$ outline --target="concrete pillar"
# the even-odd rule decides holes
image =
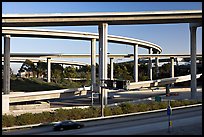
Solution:
[[[178,69],[179,63],[178,58],[176,58],[176,65]]]
[[[155,60],[156,73],[156,78],[160,77],[159,76],[159,57],[156,57]],[[159,52],[156,53],[159,54]]]
[[[5,35],[4,38],[4,60],[3,75],[3,90],[4,94],[10,94],[10,35]]]
[[[7,93],[6,95],[2,95],[2,115],[8,113],[9,111],[9,96]]]
[[[148,68],[149,80],[152,80],[152,58],[150,57],[149,59]],[[151,55],[153,52],[152,48],[149,48],[149,54]]]
[[[174,78],[174,57],[170,57],[170,61],[171,67],[170,74],[171,78]],[[174,83],[173,84],[172,82],[171,87],[174,87]]]
[[[138,45],[134,45],[134,82],[138,82]]]
[[[171,66],[171,70],[170,73],[171,71],[170,75],[173,79],[174,75],[174,57],[170,57]]]
[[[94,91],[96,88],[96,39],[92,39],[91,42],[91,91]]]
[[[110,80],[113,80],[114,79],[113,75],[114,75],[113,71],[114,73],[114,68],[113,59],[115,58],[110,58]]]
[[[191,99],[195,99],[197,90],[197,86],[196,75],[196,29],[198,28],[190,24],[190,45],[191,61]]]
[[[51,82],[51,79],[50,81],[51,77],[51,58],[47,58],[47,82]]]
[[[107,51],[108,35],[108,24],[106,23],[100,23],[99,26],[99,70],[100,74],[99,79],[102,80],[107,79]],[[107,104],[107,89],[102,88],[101,93],[101,95],[102,99],[101,97],[102,111],[104,106],[105,105]],[[100,83],[100,85],[103,85],[103,83]],[[103,114],[102,115],[103,117]]]

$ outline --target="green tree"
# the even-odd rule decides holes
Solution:
[[[36,67],[33,62],[28,59],[26,59],[24,63],[22,65],[19,71],[20,72],[33,72],[33,76],[35,77],[37,73]]]
[[[37,76],[38,78],[43,75],[45,76],[46,74],[47,68],[47,64],[45,62],[39,61],[37,64],[36,71],[37,69]]]
[[[76,68],[73,67],[75,66],[69,66],[65,68],[64,71],[64,77],[67,78],[76,78],[77,76]]]
[[[52,72],[51,70],[52,75],[51,73],[54,82],[58,83],[64,78],[63,75],[63,67],[60,65],[56,63],[52,63],[51,66]]]

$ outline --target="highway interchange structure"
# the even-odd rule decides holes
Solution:
[[[137,39],[129,38],[118,36],[108,35],[108,25],[112,25],[147,24],[158,24],[181,23],[189,23],[190,33],[190,39],[191,73],[191,98],[195,98],[196,88],[197,88],[196,77],[196,31],[197,27],[201,27],[202,21],[202,10],[192,10],[184,11],[180,11],[165,11],[143,12],[119,12],[90,13],[74,13],[66,14],[68,13],[60,14],[27,14],[19,15],[21,14],[5,15],[3,13],[2,20],[2,36],[4,36],[4,67],[3,90],[5,95],[10,93],[10,88],[10,37],[34,37],[49,38],[78,39],[87,40],[91,41],[91,55],[92,77],[92,89],[96,82],[95,72],[96,54],[95,50],[96,44],[96,40],[100,41],[99,42],[99,80],[103,79],[107,79],[107,48],[108,42],[113,42],[130,45],[134,47],[134,82],[138,82],[138,47],[141,47],[149,49],[149,54],[157,54],[161,53],[162,49],[157,45],[146,41],[142,41]],[[97,25],[98,27],[99,34],[74,32],[69,31],[69,32],[31,29],[23,29],[11,28],[14,27],[24,27],[47,26],[83,26],[85,25]],[[104,99],[102,99],[102,104],[106,103],[107,93],[107,89],[100,89],[101,95]],[[152,69],[150,64],[148,69],[151,77],[152,75]],[[152,64],[151,56],[149,61],[151,65]],[[153,79],[150,77],[151,81]]]
[[[89,65],[88,63],[78,62],[69,61],[65,60],[55,60],[52,58],[89,58],[92,56],[89,54],[43,54],[37,53],[39,54],[29,53],[11,53],[10,56],[10,62],[21,63],[25,62],[26,59],[28,59],[32,61],[34,63],[36,63],[40,61],[43,62],[47,62],[47,66],[48,64],[49,63],[55,63],[69,65],[82,66]],[[174,61],[178,62],[177,58],[190,58],[190,55],[188,54],[138,54],[138,59],[146,59],[152,58],[152,61],[154,61],[153,59],[155,58],[155,66],[157,71],[156,74],[158,78],[159,72],[158,70],[159,62],[165,62],[168,60],[170,60],[171,64],[171,77],[174,77]],[[114,70],[113,63],[114,62],[113,59],[130,58],[134,58],[134,55],[132,54],[108,54],[108,56],[110,60],[110,78],[108,79],[112,80],[114,79],[114,75],[113,74]],[[145,60],[139,60],[138,63],[138,64],[148,62]],[[202,57],[202,54],[197,54],[196,57]],[[2,54],[2,60],[4,63],[4,54]],[[98,56],[100,55],[96,54],[96,58],[100,57]],[[48,59],[46,58],[51,58],[51,59],[48,63]],[[51,72],[51,70],[46,70],[49,72]],[[47,67],[47,69],[52,69],[48,67]],[[149,75],[149,78],[153,77]],[[48,83],[50,80],[47,79]],[[47,77],[50,78],[51,78],[51,76]],[[153,73],[148,73],[151,74]]]

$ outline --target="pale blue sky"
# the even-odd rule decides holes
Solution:
[[[149,11],[184,10],[202,10],[202,2],[2,2],[2,10],[3,14],[25,14],[48,13],[65,13],[88,12],[126,12]],[[146,25],[108,25],[108,34],[112,35],[116,35],[134,38],[143,40],[148,41],[154,43],[158,45],[163,48],[162,54],[185,53],[190,53],[189,24],[185,23],[180,24],[168,24]],[[11,53],[48,53],[75,54],[73,53],[82,54],[86,54],[90,53],[90,42],[88,41],[69,40],[51,39],[29,38],[11,38]],[[67,26],[65,27],[37,27],[35,28],[52,29],[75,31],[90,32],[98,33],[98,26]],[[133,47],[120,44],[116,44],[108,43],[108,52],[115,54],[126,54],[133,53]],[[197,53],[202,53],[202,27],[197,28]],[[11,66],[15,73],[16,73],[21,64],[12,63]],[[90,59],[70,59],[68,60],[86,62],[90,63]],[[144,54],[148,52],[144,49],[139,49],[139,54]],[[3,50],[3,37],[2,39],[2,52]],[[98,49],[98,43],[97,46]]]

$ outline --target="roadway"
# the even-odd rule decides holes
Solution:
[[[143,102],[151,101],[154,100],[155,96],[162,96],[160,97],[164,100],[168,100],[169,98],[170,97],[166,97],[166,91],[165,87],[159,87],[157,88],[148,89],[146,88],[135,90],[130,91],[122,90],[109,90],[108,93],[108,105],[118,104],[124,102],[128,102],[128,101],[136,103]],[[71,97],[63,99],[54,99],[50,100],[50,104],[52,108],[58,107],[85,106],[90,106],[91,104],[91,92],[87,92],[87,95],[85,96],[81,96]],[[191,95],[190,88],[174,87],[175,88],[170,88],[170,93],[178,93],[178,96],[171,96],[170,98],[174,100],[181,100],[190,99],[191,97]],[[196,98],[198,100],[202,101],[202,87],[198,87],[197,89]],[[101,104],[97,96],[94,96],[93,101],[94,106],[100,106]]]
[[[53,131],[52,126],[47,126],[39,127],[28,129],[23,129],[19,130],[2,132],[3,135],[146,135],[144,134],[153,135],[161,135],[159,134],[168,135],[184,134],[195,135],[202,135],[202,106],[197,106],[197,107],[178,109],[173,109],[173,116],[172,114],[171,119],[173,122],[173,126],[170,133],[168,133],[168,117],[165,111],[150,113],[129,116],[127,117],[121,117],[108,119],[104,120],[90,121],[84,121],[85,127],[80,129],[67,130],[63,131]]]

